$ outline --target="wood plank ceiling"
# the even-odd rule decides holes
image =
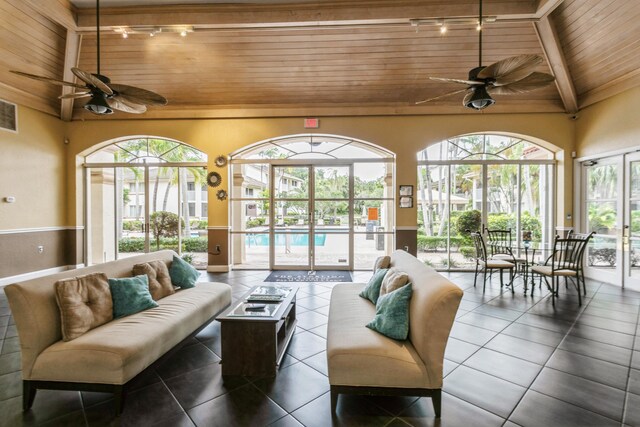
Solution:
[[[430,81],[429,76],[466,78],[469,69],[478,66],[478,35],[473,24],[450,25],[444,36],[436,25],[411,26],[410,19],[474,17],[477,13],[477,0],[357,0],[303,1],[271,0],[250,2],[240,0],[194,5],[157,5],[180,1],[101,0],[101,73],[110,77],[113,82],[142,87],[162,94],[170,100],[168,106],[152,108],[142,116],[116,112],[111,118],[160,118],[334,115],[475,113],[461,106],[462,93],[417,107],[414,102],[464,87]],[[537,70],[558,76],[558,84],[528,94],[496,97],[497,102],[485,113],[571,111],[640,84],[640,0],[484,0],[485,16],[496,16],[496,22],[485,24],[483,40],[483,66],[517,54],[534,53],[549,59]],[[60,114],[59,87],[29,80],[7,73],[10,68],[61,79],[66,68],[76,65],[66,35],[83,34],[79,50],[79,68],[96,72],[96,45],[94,8],[77,8],[63,0],[49,0],[47,8],[34,0],[0,0],[3,24],[0,34],[0,97],[51,113]],[[195,30],[186,37],[165,31],[150,38],[148,33],[132,34],[126,39],[112,30],[130,26],[192,25]],[[81,108],[83,102],[75,101],[73,118],[94,119]],[[71,0],[79,7],[94,3],[87,0]]]

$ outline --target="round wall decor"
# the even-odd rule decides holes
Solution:
[[[226,156],[220,155],[217,157],[216,158],[214,162],[217,167],[222,167],[226,165],[227,164],[227,160]]]
[[[217,191],[216,195],[217,199],[222,201],[227,199],[227,192],[223,189],[221,189]]]
[[[222,181],[222,178],[220,174],[216,172],[209,172],[207,176],[207,184],[212,187],[216,187],[220,185]]]

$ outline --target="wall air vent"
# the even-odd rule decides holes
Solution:
[[[17,114],[17,105],[0,99],[0,129],[18,133]]]

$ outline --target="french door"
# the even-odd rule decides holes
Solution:
[[[595,231],[596,233],[587,250],[585,272],[589,277],[618,285],[640,289],[640,153],[632,153],[624,155],[611,157],[582,163],[582,204],[584,229],[589,232]]]
[[[353,269],[353,186],[353,164],[339,165],[289,164],[285,165],[271,165],[271,171],[269,211],[269,235],[270,269],[328,270]]]

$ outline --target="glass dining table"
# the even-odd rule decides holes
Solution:
[[[533,265],[545,264],[548,259],[551,255],[553,251],[553,244],[545,242],[525,241],[517,242],[495,241],[490,243],[492,252],[503,253],[510,252],[516,264],[516,275],[520,275],[523,279],[524,291],[525,296],[528,290],[528,283],[531,283],[531,295],[533,295],[534,289],[534,276],[530,269]]]

